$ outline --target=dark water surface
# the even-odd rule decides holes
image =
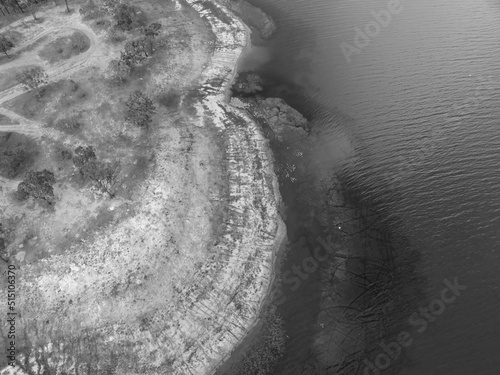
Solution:
[[[455,280],[468,287],[422,333],[413,335],[414,341],[405,351],[408,362],[398,368],[399,373],[407,375],[451,374],[455,375],[500,374],[500,192],[500,4],[492,0],[437,0],[403,1],[401,13],[393,14],[387,26],[348,62],[341,49],[341,42],[354,45],[355,27],[362,29],[375,18],[370,12],[388,9],[388,1],[347,0],[250,0],[277,19],[279,30],[270,43],[269,61],[261,68],[262,73],[284,83],[297,85],[310,100],[296,101],[302,110],[315,120],[321,133],[314,148],[311,170],[325,168],[347,177],[351,185],[385,217],[391,231],[405,237],[412,249],[422,255],[416,272],[426,280],[419,305],[424,307],[441,295],[444,279]],[[321,286],[315,273],[295,291],[291,292],[284,307],[289,330],[299,327],[290,336],[287,356],[275,373],[286,373],[284,363],[311,358],[312,337],[306,333],[318,329],[317,313]],[[292,190],[285,198],[289,207],[289,236],[315,236],[320,229],[315,224],[314,210],[308,211],[300,203],[294,211]],[[287,265],[301,262],[308,250],[292,250]],[[407,320],[393,323],[399,327],[414,329]],[[328,115],[318,111],[320,105],[328,108]],[[285,92],[292,100],[299,98]]]

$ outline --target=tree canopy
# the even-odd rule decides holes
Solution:
[[[118,78],[122,83],[124,81],[123,80],[129,76],[131,69],[131,68],[124,60],[120,59],[115,59],[110,62],[108,67],[111,71],[114,77],[114,78]]]
[[[151,23],[150,25],[146,27],[141,30],[142,32],[146,37],[155,38],[160,34],[160,29],[161,31],[162,25],[159,23]]]
[[[107,193],[112,199],[116,193],[115,185],[117,184],[119,175],[121,170],[121,166],[119,162],[105,162],[93,160],[86,164],[83,168],[83,174],[96,184],[96,185],[101,191]]]
[[[89,162],[94,160],[96,159],[96,155],[94,150],[92,146],[82,147],[84,146],[79,146],[79,147],[75,149],[73,160],[75,166],[79,169],[81,174],[83,175],[84,174],[82,170]]]
[[[116,23],[116,27],[124,31],[132,30],[135,17],[135,9],[131,6],[124,4],[120,4],[115,8],[114,17]]]
[[[112,198],[115,196],[116,192],[115,186],[118,181],[118,177],[121,170],[120,162],[114,162],[116,163],[98,161],[96,155],[92,146],[82,147],[84,146],[79,146],[74,152],[73,161],[75,166],[78,168],[81,175],[88,178],[102,191],[108,194]]]
[[[148,46],[148,42],[147,38],[143,37],[132,41],[127,42],[125,45],[125,50],[121,52],[121,58],[126,64],[130,66],[134,65],[138,65],[142,63],[149,57],[150,53]]]
[[[26,176],[24,180],[18,185],[18,195],[20,199],[26,199],[31,196],[36,199],[40,199],[45,201],[50,204],[52,204],[54,200],[54,195],[53,186],[55,183],[55,178],[53,173],[45,169],[41,171],[29,171]]]
[[[144,128],[148,128],[152,121],[152,116],[155,112],[155,107],[151,99],[147,96],[141,92],[137,90],[130,95],[126,103],[126,110],[125,117],[126,121],[133,124]]]
[[[29,91],[33,89],[37,90],[38,95],[40,96],[40,92],[38,89],[44,85],[48,84],[48,76],[42,67],[33,67],[35,68],[28,69],[17,75],[16,76],[17,81],[24,86],[25,90]]]

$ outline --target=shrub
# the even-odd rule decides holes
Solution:
[[[9,178],[15,178],[20,172],[23,168],[31,162],[29,153],[25,150],[19,148],[14,150],[5,150],[1,153],[0,158],[0,175]]]
[[[110,62],[108,68],[111,72],[113,78],[118,79],[122,82],[129,76],[131,70],[130,66],[126,64],[123,60],[119,59],[115,59]]]
[[[80,13],[82,16],[84,20],[90,20],[103,17],[106,13],[106,10],[102,8],[97,6],[92,0],[89,0],[87,3],[80,8]]]
[[[152,116],[155,112],[155,107],[151,99],[147,96],[139,91],[134,91],[129,97],[126,103],[126,110],[125,117],[126,121],[130,123],[144,128],[148,128],[152,121]]]
[[[4,35],[0,35],[0,50],[5,53],[5,54],[9,59],[10,57],[7,51],[13,48],[14,46],[13,42],[5,37]]]
[[[43,200],[50,204],[52,204],[55,198],[52,184],[53,186],[55,183],[55,178],[53,173],[45,169],[41,171],[29,171],[23,181],[18,186],[17,192],[18,198],[22,200],[26,199],[30,196],[34,198]]]
[[[134,26],[134,22],[136,19],[136,14],[135,9],[131,6],[125,4],[121,4],[116,7],[114,14],[114,18],[116,22],[116,27],[121,30],[126,31],[132,30]]]
[[[125,45],[125,50],[121,54],[121,58],[127,65],[131,66],[135,65],[139,65],[146,61],[150,54],[149,42],[147,38],[143,37],[132,41],[127,42]]]
[[[74,165],[78,168],[81,174],[84,175],[84,171],[83,169],[86,165],[92,161],[96,160],[96,155],[94,150],[92,146],[82,147],[84,146],[79,146],[79,147],[75,149],[75,154],[73,158]]]
[[[11,133],[5,137],[5,140],[0,141],[0,175],[7,178],[15,178],[24,170],[34,162],[36,151],[36,144],[31,140],[22,135]]]
[[[109,43],[113,44],[117,44],[121,43],[126,40],[126,37],[123,31],[114,28],[110,30],[108,34],[108,39]]]
[[[82,124],[77,115],[75,115],[70,117],[61,119],[56,122],[55,127],[59,130],[68,133],[74,133],[78,131],[79,131],[82,126]]]
[[[69,150],[61,150],[60,153],[62,160],[71,160],[72,158],[72,152]]]

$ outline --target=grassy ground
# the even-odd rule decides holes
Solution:
[[[1,72],[0,73],[0,88],[1,90],[5,90],[10,88],[18,84],[18,83],[16,79],[16,75],[27,69],[34,67],[34,65],[31,66],[29,65],[25,66],[19,67],[13,67],[8,69]]]
[[[74,31],[69,35],[60,37],[44,46],[43,50],[40,51],[38,55],[44,60],[51,64],[55,63],[62,60],[68,59],[85,51],[90,47],[90,41],[84,34],[79,31]]]
[[[160,99],[158,114],[168,116],[177,109],[181,90],[185,82],[183,78],[189,73],[190,64],[179,64],[179,60],[187,58],[173,51],[189,52],[189,38],[193,31],[182,27],[170,27],[177,15],[172,9],[160,2],[150,1],[141,5],[141,24],[158,20],[166,26],[162,36],[156,42],[156,53],[144,66],[135,68],[124,83],[110,78],[107,71],[90,66],[81,70],[72,78],[52,82],[39,92],[29,91],[6,103],[6,108],[26,118],[40,123],[47,130],[37,142],[38,156],[31,166],[33,170],[49,169],[55,173],[57,182],[56,189],[57,202],[54,208],[49,209],[39,202],[30,201],[26,203],[15,202],[11,192],[4,193],[4,201],[8,205],[2,209],[7,216],[22,212],[23,220],[10,229],[13,233],[12,240],[26,254],[25,261],[42,257],[65,249],[69,240],[82,235],[80,231],[101,228],[102,220],[91,221],[92,216],[99,217],[99,212],[108,206],[120,206],[129,202],[134,194],[134,188],[145,179],[154,156],[149,133],[124,122],[124,103],[131,92],[138,89]],[[83,180],[71,162],[63,156],[63,151],[70,152],[80,145],[92,145],[97,152],[98,159],[120,161],[122,170],[119,189],[115,199],[111,201],[91,187],[88,181]],[[88,48],[88,39],[77,31],[69,34],[63,29],[62,34],[35,46],[39,56],[50,64],[54,64]],[[111,51],[110,55],[117,56],[126,42],[140,35],[138,28],[122,34],[125,39],[118,43],[109,44],[109,36],[116,32],[113,28],[113,19],[108,15],[87,21],[92,26],[99,24],[99,38]],[[13,85],[12,72],[19,72],[23,68],[12,68],[3,74],[1,90]],[[32,231],[40,232],[32,246],[25,246],[28,228]],[[46,224],[43,231],[32,224],[43,217]],[[78,127],[66,127],[67,119],[77,119]],[[30,29],[24,29],[22,34],[31,37]],[[22,37],[18,37],[17,43],[22,43]],[[55,17],[58,13],[49,15]]]
[[[162,33],[155,43],[155,53],[143,66],[133,68],[129,77],[122,82],[113,78],[106,67],[111,59],[118,57],[126,42],[141,35],[139,28],[123,33],[114,29],[114,21],[108,12],[84,21],[97,35],[97,58],[91,58],[72,76],[53,80],[39,92],[29,91],[4,103],[4,108],[41,126],[41,136],[27,141],[23,135],[24,148],[31,142],[36,144],[16,174],[2,180],[0,195],[0,218],[6,233],[6,254],[11,262],[23,270],[22,283],[38,286],[23,291],[23,319],[18,328],[26,330],[27,337],[19,342],[19,353],[38,355],[30,351],[47,340],[65,342],[64,352],[74,355],[78,345],[89,351],[83,361],[96,363],[90,342],[99,339],[91,306],[102,305],[104,310],[99,322],[125,322],[131,327],[167,302],[175,287],[185,285],[193,273],[202,266],[217,233],[223,211],[209,197],[225,195],[224,172],[218,165],[220,140],[210,131],[197,128],[184,117],[193,110],[190,102],[183,103],[182,96],[191,90],[208,59],[212,36],[201,19],[189,9],[178,10],[173,2],[148,0],[135,5],[141,10],[140,23],[161,22]],[[46,69],[56,66],[75,51],[65,29],[59,34],[37,40],[45,25],[67,17],[62,7],[39,13],[40,22],[27,22],[17,28],[10,25],[12,32],[18,32],[16,43],[21,46],[13,58],[1,62],[21,61],[26,54],[40,56]],[[80,145],[93,145],[98,159],[122,163],[116,197],[112,199],[95,189],[89,180],[82,178],[67,155]],[[56,202],[52,207],[36,200],[18,201],[14,193],[26,170],[48,169],[54,173]],[[124,116],[125,101],[133,90],[143,91],[154,99],[157,110],[152,127],[149,132],[126,123]],[[42,298],[38,293],[47,280],[64,280],[67,269],[73,269],[75,262],[86,265],[92,271],[87,282],[69,283],[63,299],[57,287]],[[128,360],[133,361],[132,349],[113,348],[122,360],[109,366],[123,368]],[[164,261],[169,258],[170,281],[164,278],[166,268],[158,274],[157,269]],[[0,83],[0,90],[5,90],[14,84],[7,74]],[[70,118],[76,119],[79,126],[65,126]],[[157,255],[150,253],[160,247],[165,249]],[[108,352],[109,346],[101,349],[101,356]],[[137,298],[150,300],[132,304]],[[0,358],[0,366],[4,365],[5,356]],[[85,329],[93,330],[88,338]],[[164,291],[160,300],[158,290]]]

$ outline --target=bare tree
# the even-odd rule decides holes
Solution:
[[[83,167],[83,172],[89,179],[93,181],[100,190],[108,194],[110,198],[114,198],[116,194],[116,186],[121,169],[121,166],[119,162],[112,163],[107,162],[92,161]]]
[[[88,178],[95,183],[96,186],[102,191],[106,193],[112,198],[116,195],[116,189],[115,189],[121,169],[120,162],[114,162],[116,163],[98,161],[92,146],[82,147],[84,146],[79,146],[75,151],[73,159],[74,164],[79,170],[81,175]]]

